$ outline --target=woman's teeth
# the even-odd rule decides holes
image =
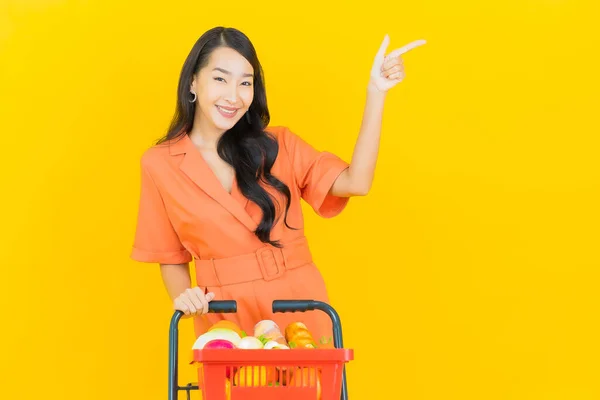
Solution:
[[[216,107],[220,110],[220,111],[229,115],[232,115],[236,113],[237,109],[235,110],[227,110],[219,106]]]

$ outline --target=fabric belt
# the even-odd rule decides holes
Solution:
[[[286,270],[297,268],[312,262],[312,256],[309,249],[307,239],[303,237],[291,242],[283,244],[283,248],[278,248],[271,246],[262,247],[254,252],[233,257],[213,259],[195,259],[196,279],[198,286],[204,287],[209,286],[217,287],[236,284],[258,280],[270,281],[282,277]]]

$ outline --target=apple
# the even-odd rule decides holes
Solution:
[[[237,347],[239,342],[241,339],[238,333],[232,330],[228,329],[221,328],[217,328],[209,331],[199,336],[196,340],[192,348],[193,349],[203,349],[206,344],[212,340],[218,339],[222,339],[227,340]]]
[[[204,345],[204,349],[235,349],[236,347],[231,341],[224,339],[213,339],[208,342]]]

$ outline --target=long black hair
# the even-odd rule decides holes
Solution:
[[[290,191],[287,185],[270,173],[279,150],[278,142],[274,137],[264,130],[271,121],[267,103],[263,72],[254,47],[247,36],[235,28],[216,27],[207,31],[197,40],[186,59],[181,72],[178,85],[176,110],[166,135],[158,140],[157,144],[186,135],[192,129],[196,104],[191,102],[190,86],[194,75],[207,65],[211,52],[220,47],[228,47],[235,50],[248,60],[254,70],[254,97],[246,117],[241,118],[234,126],[222,135],[217,145],[217,151],[220,157],[234,168],[238,186],[244,196],[259,206],[262,212],[262,218],[254,234],[263,242],[281,248],[278,240],[273,241],[270,237],[272,228],[278,219],[278,213],[272,197],[260,184],[261,182],[274,188],[286,198],[285,223],[287,227],[287,215],[291,201]]]

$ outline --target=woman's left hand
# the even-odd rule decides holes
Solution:
[[[417,40],[391,52],[388,56],[384,56],[390,41],[389,35],[385,35],[384,39],[376,55],[370,74],[369,89],[374,89],[380,92],[386,92],[393,87],[402,82],[405,76],[403,62],[401,55],[416,47],[426,44],[426,40]]]

